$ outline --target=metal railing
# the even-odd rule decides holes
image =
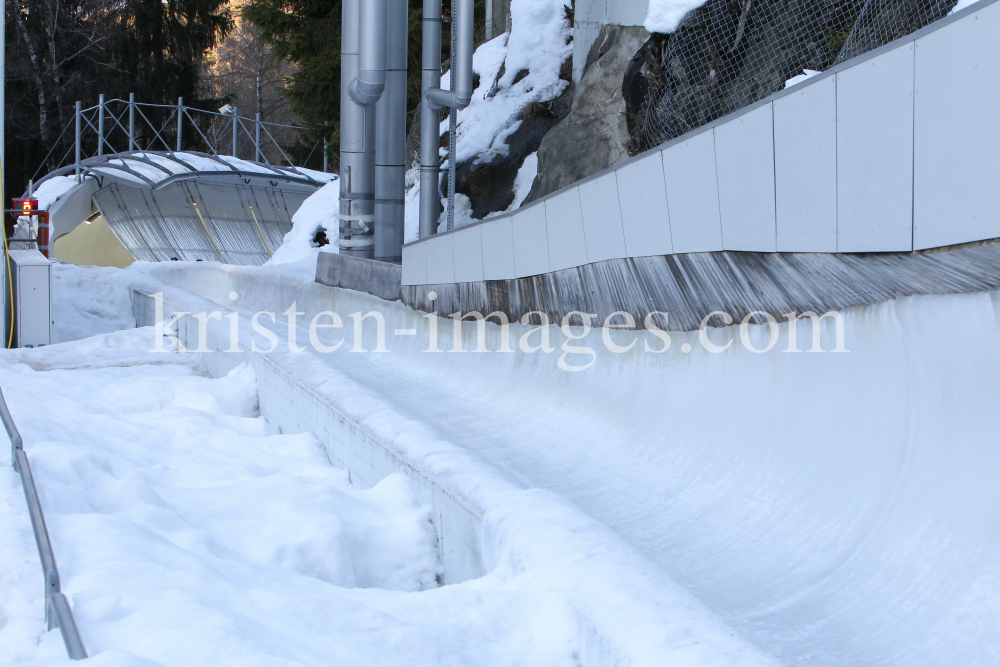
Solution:
[[[1,389],[0,392],[0,415],[12,446],[12,466],[20,475],[43,571],[45,591],[45,606],[47,626],[50,631],[56,627],[60,629],[69,658],[76,660],[84,659],[88,657],[76,626],[72,611],[65,596],[61,591],[59,576],[50,539],[47,530],[38,495],[27,457],[23,449],[23,442],[11,416]]]
[[[203,152],[215,156],[226,155],[269,165],[305,166],[319,150],[322,155],[322,171],[329,171],[326,141],[316,142],[299,165],[288,155],[293,145],[301,146],[305,131],[304,127],[262,121],[260,113],[251,118],[238,116],[238,108],[226,106],[216,112],[185,106],[181,97],[175,105],[139,103],[131,93],[128,100],[116,99],[107,100],[100,94],[98,104],[87,108],[76,102],[73,116],[55,141],[33,176],[34,181],[41,173],[72,165],[79,167],[84,160],[105,155],[138,151]],[[63,141],[72,127],[72,140]],[[57,159],[52,159],[62,147],[66,147]]]

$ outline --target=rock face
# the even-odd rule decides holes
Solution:
[[[625,114],[626,104],[622,92],[622,82],[630,61],[650,35],[643,27],[605,26],[591,50],[587,68],[577,87],[569,115],[545,135],[538,149],[538,175],[525,203],[535,200],[586,177],[615,165],[627,158],[629,137]]]
[[[532,102],[523,110],[520,125],[506,140],[508,151],[506,155],[496,155],[488,162],[473,160],[458,164],[456,168],[456,191],[469,197],[472,207],[472,216],[479,220],[491,213],[507,210],[514,201],[514,184],[518,171],[526,157],[537,151],[547,133],[568,115],[574,91],[570,85],[557,99],[544,103]],[[442,178],[442,196],[446,196],[447,179]],[[564,67],[568,77],[571,70]]]

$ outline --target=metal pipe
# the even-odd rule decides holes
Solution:
[[[485,40],[490,41],[494,36],[493,5],[493,0],[486,0],[485,17]]]
[[[255,161],[260,162],[261,160],[261,115],[258,111],[255,118]]]
[[[454,83],[450,92],[436,86],[424,88],[422,99],[423,106],[435,112],[422,115],[421,128],[421,184],[420,227],[421,237],[436,233],[437,219],[433,215],[438,209],[440,160],[437,152],[440,139],[439,121],[435,122],[436,110],[445,107],[453,108],[452,115],[457,117],[457,111],[470,105],[473,88],[473,73],[472,66],[474,26],[473,0],[453,0],[454,11],[452,24],[454,51],[452,66]],[[428,68],[436,62],[440,71],[440,0],[425,0],[424,47],[424,58],[425,86],[428,82]],[[435,17],[438,23],[436,35],[428,35],[428,24],[434,22]],[[449,169],[449,194],[454,189],[454,173]],[[450,199],[449,221],[453,216],[454,205]],[[428,37],[435,41],[428,45]]]
[[[136,146],[134,129],[135,113],[135,97],[134,93],[129,93],[129,152],[134,151]]]
[[[238,157],[238,109],[234,106],[232,110],[233,121],[232,124],[232,157]]]
[[[374,237],[371,230],[374,225],[375,133],[375,104],[359,104],[349,93],[352,82],[359,78],[361,19],[361,0],[342,0],[341,82],[340,203],[338,245],[341,254],[370,259],[374,257]]]
[[[179,152],[182,150],[182,135],[184,111],[183,101],[183,97],[178,97],[177,108],[177,128],[176,151]]]
[[[457,139],[457,109],[451,109],[449,116],[449,138],[447,196],[448,194],[448,204],[446,230],[454,230],[455,222],[456,151]],[[456,57],[457,33],[454,22],[451,29],[450,49],[450,58],[452,65],[450,69],[450,90],[456,90],[457,78]],[[452,16],[454,17],[456,6],[456,0],[452,0]]]
[[[322,169],[323,173],[328,173],[328,151],[327,140],[323,139],[323,144]]]
[[[419,237],[424,238],[436,233],[440,212],[440,158],[439,154],[440,140],[440,117],[439,108],[422,101],[421,107],[420,192]],[[422,42],[422,98],[431,90],[439,87],[441,79],[441,38],[442,32],[441,9],[441,0],[424,0],[423,7]]]
[[[358,63],[358,72],[350,84],[348,91],[352,100],[359,104],[366,105],[373,104],[380,99],[385,89],[387,49],[386,41],[387,7],[387,0],[363,0],[360,9],[360,25]]]
[[[99,98],[98,125],[98,150],[97,155],[101,157],[104,153],[105,117],[105,95],[100,93]]]
[[[80,101],[76,101],[75,106],[75,176],[77,184],[81,182],[81,109],[81,105]]]
[[[375,206],[375,258],[384,261],[401,261],[404,235],[405,207],[407,57],[408,0],[388,0],[386,32],[384,38],[386,49],[386,89],[376,105]]]

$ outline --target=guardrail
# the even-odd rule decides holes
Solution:
[[[0,416],[12,444],[12,466],[20,475],[43,571],[45,583],[46,618],[48,630],[59,627],[69,658],[76,660],[84,659],[88,657],[76,626],[74,618],[65,595],[61,593],[59,576],[50,540],[29,463],[23,448],[23,442],[10,413],[1,389],[0,390]]]

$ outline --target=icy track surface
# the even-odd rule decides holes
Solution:
[[[427,318],[404,307],[345,290],[330,290],[250,269],[164,266],[153,271],[166,281],[247,311],[283,311],[296,299],[303,324],[322,310],[337,310],[346,324],[325,342],[346,341],[330,354],[274,352],[272,356],[301,377],[315,377],[329,398],[370,432],[422,452],[416,433],[472,452],[526,485],[560,494],[609,527],[763,651],[784,663],[831,667],[1000,665],[1000,454],[996,400],[1000,393],[1000,312],[997,293],[907,298],[844,313],[846,353],[788,353],[788,326],[781,325],[774,350],[756,355],[743,347],[736,327],[709,331],[714,344],[736,341],[724,354],[708,354],[694,334],[671,334],[671,347],[662,354],[645,354],[642,347],[663,348],[649,333],[612,332],[617,345],[637,343],[630,353],[611,354],[602,346],[600,331],[591,332],[588,343],[598,354],[587,371],[569,374],[556,368],[564,337],[552,326],[553,353],[475,353],[475,324],[467,321],[463,334],[464,354],[452,353],[451,322],[438,318],[440,353],[427,353]],[[374,321],[365,323],[365,353],[354,352],[350,313],[375,310],[385,314],[388,353],[374,353]],[[756,349],[765,349],[768,327],[750,327],[749,336]],[[812,329],[800,322],[797,349],[809,349]],[[488,350],[501,347],[496,326],[488,327]],[[390,418],[407,427],[397,435],[385,426]],[[832,350],[832,326],[825,326],[824,348]],[[417,329],[418,336],[392,336],[395,329]],[[526,327],[512,326],[513,346]],[[232,290],[241,295],[235,304],[226,297]]]
[[[280,435],[257,414],[254,372],[245,365],[220,380],[204,377],[193,354],[152,354],[152,329],[134,329],[40,349],[0,352],[0,381],[30,457],[64,585],[94,665],[268,665],[484,665],[573,665],[574,639],[566,611],[530,571],[499,568],[486,577],[457,586],[436,588],[439,566],[427,508],[413,506],[407,480],[395,474],[368,491],[353,487],[344,471],[333,468],[312,435]],[[45,632],[41,572],[19,481],[9,464],[9,447],[0,447],[0,664],[68,664],[58,630]]]

